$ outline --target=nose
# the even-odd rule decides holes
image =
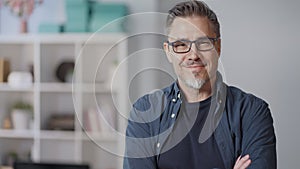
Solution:
[[[200,59],[201,56],[199,55],[201,55],[197,48],[196,47],[195,43],[192,43],[192,45],[190,51],[189,58],[187,59],[192,60],[196,60]]]

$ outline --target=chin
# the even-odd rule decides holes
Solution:
[[[196,89],[198,90],[202,88],[207,81],[203,79],[186,79],[182,81],[184,82],[184,84],[190,88]]]

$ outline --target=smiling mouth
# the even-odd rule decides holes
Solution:
[[[197,74],[201,72],[206,71],[206,68],[207,64],[201,63],[198,63],[190,65],[183,66],[190,71],[192,72],[190,73]]]
[[[184,66],[187,68],[193,71],[193,72],[196,71],[197,72],[198,71],[202,71],[200,70],[206,69],[207,64],[201,63],[195,63],[193,64]]]
[[[193,65],[187,66],[187,68],[202,68],[206,67],[206,64],[197,64]]]

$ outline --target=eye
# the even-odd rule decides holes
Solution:
[[[184,47],[188,47],[188,44],[185,42],[181,41],[177,41],[173,43],[173,46],[176,48]]]
[[[199,43],[198,44],[198,45],[203,46],[211,45],[211,42],[209,41],[203,41]]]
[[[197,42],[196,44],[199,50],[207,50],[211,48],[212,46],[212,45],[211,41],[207,39],[208,40],[202,40]]]

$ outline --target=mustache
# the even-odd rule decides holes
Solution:
[[[189,61],[182,62],[180,65],[184,67],[197,66],[204,66],[207,65],[200,60],[194,61],[196,60],[187,60]]]

